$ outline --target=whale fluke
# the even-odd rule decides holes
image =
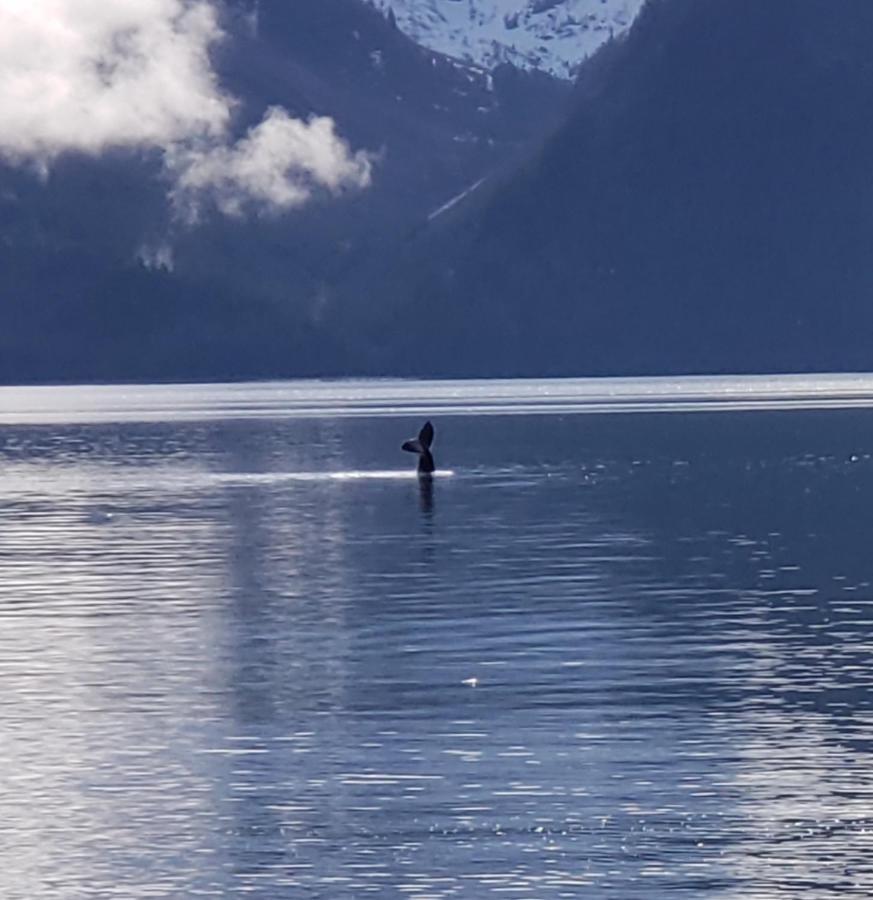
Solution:
[[[435,465],[433,457],[430,451],[434,436],[434,429],[431,422],[427,421],[421,429],[417,438],[405,441],[402,445],[402,450],[419,454],[418,470],[419,474],[429,474],[435,471]]]

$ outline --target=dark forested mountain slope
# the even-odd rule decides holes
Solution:
[[[472,374],[709,372],[873,368],[873,116],[873,4],[859,0],[650,0],[626,40],[609,45],[584,69],[570,120],[533,160],[498,189],[482,190],[406,247],[404,258],[376,281],[365,309],[382,308],[382,318],[371,321],[366,340],[367,364],[374,370]],[[349,319],[360,321],[351,301]]]

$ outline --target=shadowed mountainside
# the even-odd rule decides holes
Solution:
[[[381,319],[370,323],[367,364],[374,370],[420,374],[599,374],[870,369],[873,365],[873,273],[869,248],[873,239],[873,118],[873,4],[848,0],[837,7],[822,0],[651,0],[626,39],[608,46],[583,70],[573,113],[557,135],[511,179],[480,191],[405,247],[401,260],[376,277],[365,315],[351,298],[348,317],[360,327],[380,299]]]

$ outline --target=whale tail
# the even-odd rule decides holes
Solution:
[[[435,471],[435,463],[430,450],[434,436],[434,427],[428,420],[421,429],[417,438],[405,441],[401,446],[404,451],[415,453],[419,455],[418,470],[419,474],[429,474]]]

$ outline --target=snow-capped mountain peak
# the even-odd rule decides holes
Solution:
[[[400,29],[425,47],[485,68],[508,62],[522,68],[542,70],[562,78],[572,78],[579,65],[605,41],[627,30],[643,4],[643,0],[368,0],[385,13],[392,12]]]

